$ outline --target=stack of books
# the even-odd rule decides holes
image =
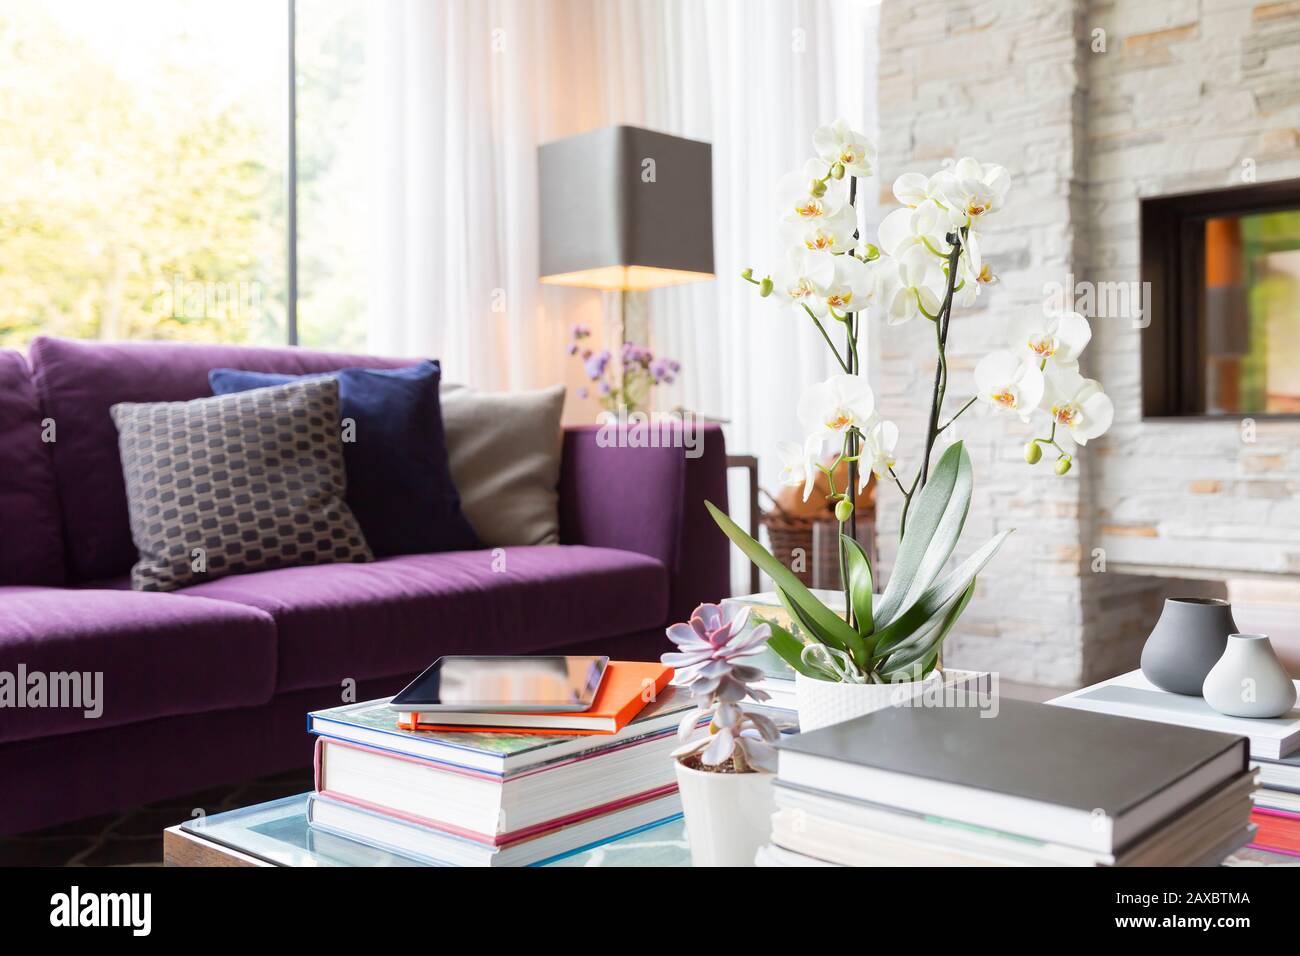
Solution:
[[[676,728],[693,703],[667,684],[672,672],[660,665],[611,662],[595,702],[578,729],[553,727],[557,715],[533,715],[542,726],[481,729],[425,725],[417,715],[396,713],[387,698],[310,713],[307,728],[316,735],[316,785],[307,808],[311,827],[433,865],[514,866],[545,863],[677,818],[682,814],[670,752],[677,746]],[[503,715],[477,714],[474,720],[491,724],[506,719]],[[646,679],[658,693],[645,695]]]
[[[1252,765],[1259,773],[1260,787],[1255,794],[1255,807],[1251,818],[1258,831],[1251,847],[1291,857],[1300,857],[1300,752],[1276,759],[1252,755]]]
[[[1258,774],[1259,786],[1254,795],[1255,806],[1250,819],[1258,828],[1251,847],[1289,856],[1300,856],[1300,707],[1279,718],[1253,719],[1226,716],[1215,711],[1201,698],[1173,694],[1155,687],[1137,670],[1052,700],[1055,705],[1245,736],[1249,739],[1251,766]]]
[[[971,707],[899,706],[789,739],[781,743],[771,844],[758,852],[759,865],[1066,865],[1085,866],[1216,865],[1251,839],[1252,777],[1244,738],[1001,698],[996,713]]]

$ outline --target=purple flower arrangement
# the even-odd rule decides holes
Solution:
[[[656,358],[650,349],[628,342],[623,345],[620,353],[621,375],[612,364],[613,354],[607,348],[596,352],[585,344],[592,332],[587,326],[573,325],[567,353],[582,361],[585,374],[606,409],[613,411],[623,406],[629,411],[639,410],[647,403],[651,388],[661,384],[673,384],[681,370],[681,363],[671,358]],[[587,398],[591,392],[590,387],[584,386],[576,390],[580,398]]]

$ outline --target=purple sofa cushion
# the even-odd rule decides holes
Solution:
[[[274,694],[277,639],[273,621],[266,612],[236,604],[157,593],[0,586],[0,673],[0,681],[16,681],[21,666],[27,674],[59,672],[102,673],[102,715],[88,720],[82,708],[18,708],[10,705],[0,709],[0,742],[88,731],[165,716],[197,713],[265,703]]]
[[[291,349],[266,349],[162,343],[89,343],[41,337],[31,344],[33,378],[45,413],[56,421],[58,441],[51,447],[66,540],[69,579],[80,583],[126,574],[137,557],[131,537],[116,431],[108,410],[118,402],[172,402],[212,396],[207,375],[212,368],[227,367],[295,375],[336,370],[348,366],[391,368],[410,364],[412,360],[375,358]]]
[[[724,436],[718,425],[710,424],[688,433],[679,424],[674,428],[672,440],[651,448],[642,434],[636,442],[625,434],[614,444],[604,439],[598,425],[566,429],[561,476],[561,542],[630,550],[653,556],[668,568],[671,584],[667,623],[686,620],[698,603],[717,601],[729,595],[730,543],[704,507],[706,499],[725,511],[727,507],[727,456]]]
[[[32,584],[57,586],[64,582],[62,526],[49,447],[42,439],[42,417],[26,361],[20,353],[0,349],[0,532],[0,585]]]
[[[235,602],[264,610],[275,618],[279,646],[277,692],[418,671],[443,654],[527,653],[664,626],[668,597],[668,574],[661,561],[633,552],[581,546],[525,546],[491,550],[402,556],[367,564],[279,569],[206,582],[175,594]]]

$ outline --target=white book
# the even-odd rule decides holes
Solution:
[[[308,805],[308,820],[312,828],[434,865],[493,867],[537,865],[579,852],[679,817],[681,813],[680,798],[675,791],[667,795],[645,800],[602,814],[573,821],[505,845],[490,845],[319,795],[312,795]]]
[[[507,777],[504,781],[489,774],[454,770],[429,760],[402,756],[329,738],[320,738],[317,761],[317,791],[328,796],[470,838],[486,841],[505,840],[566,817],[611,809],[618,805],[675,790],[676,776],[670,752],[680,744],[675,735],[662,735]]]
[[[1051,700],[1050,704],[1112,715],[1225,733],[1249,738],[1252,757],[1277,760],[1300,749],[1300,707],[1279,718],[1257,719],[1226,716],[1214,710],[1202,698],[1174,694],[1157,688],[1138,669]]]
[[[1139,866],[1197,865],[1229,838],[1245,834],[1255,782],[1245,773],[1143,837],[1121,855],[1095,852],[959,822],[777,784],[775,791],[776,813],[773,819],[772,844],[842,865]]]
[[[389,707],[390,697],[308,713],[308,731],[317,735],[443,763],[452,768],[480,770],[503,778],[524,770],[585,755],[675,731],[684,714],[697,705],[676,687],[668,686],[618,733],[586,735],[457,731],[403,730],[396,725],[398,714]]]
[[[758,849],[755,860],[755,866],[768,868],[783,867],[835,867],[839,865],[795,852],[773,844],[767,844]]]
[[[1284,811],[1290,813],[1300,813],[1300,794],[1272,789],[1260,789],[1254,796],[1255,803],[1262,808]]]

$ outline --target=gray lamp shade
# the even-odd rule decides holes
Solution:
[[[712,187],[711,148],[710,144],[629,126],[613,126],[539,146],[540,236],[540,264],[543,283],[618,290],[643,289],[713,278]]]

